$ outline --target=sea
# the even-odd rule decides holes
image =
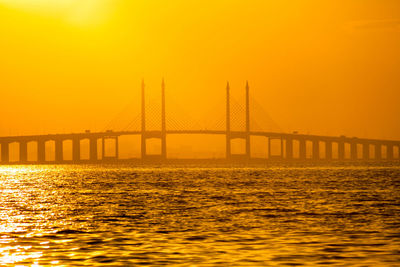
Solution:
[[[42,165],[38,166],[0,166],[0,266],[246,266],[400,266],[400,165],[366,165],[310,166],[292,165],[238,166],[191,166],[67,165]]]

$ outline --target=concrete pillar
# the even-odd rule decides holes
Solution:
[[[358,159],[357,143],[358,142],[352,141],[350,145],[351,146],[351,150],[350,154],[351,160],[355,161],[356,160]]]
[[[326,154],[326,160],[332,160],[332,142],[330,141],[326,141],[325,144],[326,149],[325,147]]]
[[[119,157],[119,140],[117,135],[115,138],[115,157],[118,161]]]
[[[293,158],[293,141],[291,137],[287,137],[286,140],[286,159],[288,160],[292,160]]]
[[[166,112],[165,93],[165,83],[163,78],[162,83],[162,103],[161,122],[161,129],[162,133],[161,140],[161,153],[162,159],[166,159],[167,155],[166,127]],[[117,145],[118,143],[118,137],[116,137],[117,139]],[[118,152],[117,154],[117,160],[118,158]]]
[[[226,136],[226,158],[227,160],[231,159],[231,138],[229,133],[227,131]]]
[[[338,159],[340,160],[344,160],[345,158],[345,142],[343,141],[339,141],[338,144]]]
[[[251,151],[250,146],[251,148],[250,139],[250,135],[247,135],[246,140],[246,158],[249,159],[251,158]]]
[[[398,145],[397,148],[397,159],[399,159],[400,161],[400,145]]]
[[[387,150],[387,160],[393,160],[394,154],[394,146],[392,144],[388,144],[387,146],[386,144]]]
[[[364,143],[363,146],[363,160],[367,161],[368,160],[370,159],[370,147],[369,143]]]
[[[97,139],[96,137],[92,137],[91,139],[90,137],[90,161],[94,162],[97,161],[98,157],[98,150],[97,143]]]
[[[145,105],[145,85],[143,80],[142,83],[142,94],[141,113],[141,158],[143,159],[145,158],[147,153],[146,150],[146,138],[145,134],[146,130],[146,124]],[[103,159],[104,157],[104,137],[103,139]]]
[[[247,81],[246,83],[246,156],[249,160],[251,157],[251,152],[250,135],[250,108],[249,89],[249,85]],[[282,151],[281,152],[282,154]]]
[[[9,143],[5,142],[4,142],[2,143],[1,144],[1,155],[2,163],[6,163],[5,164],[9,163]]]
[[[55,142],[55,160],[57,163],[61,163],[63,160],[63,140],[61,139],[56,139]]]
[[[73,156],[73,162],[79,162],[80,160],[80,139],[76,138],[75,137],[72,141],[73,145],[73,154],[72,152]]]
[[[300,139],[299,142],[299,156],[300,160],[306,160],[306,140],[304,139]]]
[[[104,160],[105,156],[105,139],[106,138],[102,137],[102,160]]]
[[[382,158],[382,148],[381,144],[375,144],[375,160],[381,160]]]
[[[147,151],[146,146],[146,138],[145,138],[143,133],[142,132],[141,148],[142,159],[146,158],[147,153],[146,149]]]
[[[312,142],[313,149],[312,156],[313,160],[319,160],[320,158],[320,154],[319,141],[318,139],[314,139]]]
[[[162,135],[161,142],[161,155],[162,159],[166,159],[167,157],[167,140],[165,131]]]
[[[271,159],[272,155],[271,142],[272,138],[270,137],[268,137],[268,159]]]
[[[147,154],[146,143],[146,139],[143,132],[142,131],[141,138],[141,158],[143,159],[145,158]]]
[[[27,142],[25,141],[21,141],[19,144],[19,149],[20,151],[19,158],[20,156],[19,161],[22,163],[26,163],[27,161]]]
[[[228,161],[231,157],[231,145],[230,126],[230,89],[229,82],[227,83],[226,92],[226,135],[225,133],[226,139],[226,158]]]
[[[40,140],[40,138],[37,142],[37,159],[38,163],[44,163],[46,161],[45,156],[45,140]]]

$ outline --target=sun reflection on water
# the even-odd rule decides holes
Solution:
[[[38,259],[43,256],[43,252],[34,252],[28,251],[33,247],[31,246],[22,246],[18,245],[16,246],[9,246],[1,248],[0,249],[0,264],[8,264],[6,265],[27,261],[25,260],[32,259],[30,260]]]
[[[14,236],[23,235],[27,232],[28,223],[24,222],[28,219],[27,215],[19,213],[18,208],[25,204],[25,203],[29,205],[27,197],[27,193],[24,187],[25,182],[24,177],[31,175],[31,174],[40,171],[36,168],[31,166],[0,166],[0,180],[1,178],[0,188],[2,196],[0,200],[0,232],[2,235],[0,239],[0,265],[11,265],[27,261],[34,262],[33,267],[35,264],[35,259],[39,259],[44,253],[40,251],[32,251],[32,245],[24,245],[16,244]]]
[[[308,261],[316,265],[321,262],[337,265],[358,265],[373,266],[400,258],[389,251],[397,251],[399,246],[398,229],[398,219],[400,215],[398,181],[400,168],[366,168],[284,169],[280,168],[260,169],[253,168],[231,169],[200,169],[110,168],[66,166],[0,167],[0,265],[40,266],[45,265],[69,265],[81,260],[84,264],[101,266],[108,263],[116,265],[159,265],[164,264],[203,265],[294,265]]]

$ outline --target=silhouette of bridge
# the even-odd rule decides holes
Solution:
[[[400,161],[400,141],[371,139],[341,136],[327,136],[304,134],[267,131],[255,131],[251,129],[249,84],[246,82],[245,117],[245,130],[241,131],[231,130],[231,99],[229,82],[226,88],[226,103],[225,130],[171,130],[166,128],[165,85],[163,80],[161,90],[161,130],[147,130],[146,125],[145,85],[142,81],[141,112],[140,130],[134,131],[130,130],[118,131],[107,130],[100,132],[92,132],[88,131],[81,133],[14,136],[0,137],[1,153],[1,159],[0,164],[32,164],[95,163],[127,161],[138,162],[166,162],[176,160],[167,157],[167,135],[191,134],[210,135],[224,135],[226,141],[224,162],[243,162],[292,161]],[[119,137],[139,135],[141,139],[141,157],[122,161],[119,156]],[[268,144],[268,152],[266,158],[253,158],[251,151],[251,138],[255,136],[265,137]],[[147,146],[146,141],[150,139],[161,139],[161,152],[157,155],[147,153]],[[243,154],[232,154],[231,145],[234,139],[245,140],[245,150]],[[50,141],[55,141],[54,161],[47,161],[45,145]],[[31,141],[37,144],[37,156],[35,161],[28,161],[28,145]],[[13,142],[19,144],[19,160],[10,162],[10,146]],[[64,160],[64,143],[67,139],[72,141],[72,160]],[[89,159],[83,160],[81,156],[81,140],[89,140]],[[113,156],[105,156],[106,141],[112,138],[115,152]],[[280,148],[279,155],[272,155],[270,144],[278,140]],[[346,158],[346,147],[349,147],[349,156]],[[333,153],[334,146],[337,153]],[[311,154],[311,157],[306,156]]]

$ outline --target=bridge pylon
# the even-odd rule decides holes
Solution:
[[[146,131],[146,122],[145,103],[145,85],[144,80],[142,80],[141,89],[141,157],[143,160],[146,156],[146,139],[145,135]]]
[[[226,138],[226,159],[235,161],[236,160],[247,160],[247,161],[251,159],[250,133],[250,101],[249,84],[246,80],[246,88],[245,86],[246,94],[246,128],[244,132],[235,132],[231,131],[230,124],[231,117],[230,112],[230,86],[228,81],[226,91],[226,134],[225,132]],[[245,139],[245,154],[232,154],[231,147],[231,141],[234,139]]]
[[[161,97],[162,101],[161,106],[162,104],[161,111],[161,131],[146,131],[146,120],[145,97],[145,84],[142,80],[142,96],[141,119],[141,158],[143,161],[152,160],[166,160],[167,156],[167,144],[166,137],[167,133],[166,128],[166,116],[165,93],[165,83],[163,78],[161,86]],[[147,154],[147,150],[146,141],[149,139],[155,139],[161,139],[161,153],[157,155],[151,155]]]
[[[166,136],[166,112],[165,107],[165,83],[163,78],[161,87],[162,91],[162,102],[161,121],[161,156],[164,161],[167,157],[167,153]]]
[[[250,101],[249,88],[249,84],[247,80],[246,83],[246,155],[247,159],[249,159],[251,158],[251,154],[250,137]]]
[[[230,87],[229,82],[227,82],[226,91],[226,159],[229,160],[231,159],[231,138],[230,119]]]

